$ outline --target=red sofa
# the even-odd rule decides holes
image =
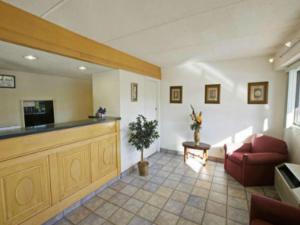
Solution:
[[[269,136],[263,135],[261,136],[255,136],[252,138],[250,143],[245,143],[236,149],[228,150],[228,146],[224,145],[225,151],[225,158],[224,165],[225,171],[241,183],[242,185],[247,186],[272,185],[274,182],[274,170],[275,166],[288,160],[287,144],[283,141]]]
[[[267,197],[253,194],[251,198],[250,219],[250,225],[300,225],[300,208],[295,207]]]

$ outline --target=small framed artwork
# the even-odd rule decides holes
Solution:
[[[208,104],[220,104],[220,97],[221,85],[219,84],[213,84],[209,85],[205,85],[205,103]]]
[[[138,100],[138,84],[136,83],[131,83],[131,101],[133,102],[137,102]]]
[[[175,103],[179,104],[182,103],[182,86],[171,86],[170,89],[170,103]]]
[[[0,88],[16,88],[16,81],[15,76],[11,75],[4,75],[0,74]]]
[[[267,82],[256,82],[252,83],[248,83],[248,104],[267,104],[268,102],[268,87],[269,83]]]

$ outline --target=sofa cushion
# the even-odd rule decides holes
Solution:
[[[270,223],[263,220],[258,219],[254,219],[251,223],[250,225],[274,225]]]
[[[243,155],[246,153],[240,152],[235,152],[230,155],[228,155],[228,159],[236,163],[241,164],[243,160]]]
[[[251,151],[255,153],[268,152],[275,152],[283,154],[288,154],[287,150],[287,146],[285,142],[276,138],[271,137],[269,136],[264,135],[260,136],[257,136],[252,139],[252,147]]]

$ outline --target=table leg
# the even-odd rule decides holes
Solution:
[[[188,147],[184,147],[184,164],[186,162],[187,148]]]
[[[208,157],[208,155],[207,150],[203,150],[203,154],[204,164],[205,167]]]

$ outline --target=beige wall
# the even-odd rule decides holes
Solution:
[[[100,107],[105,107],[107,110],[107,115],[110,116],[120,116],[120,70],[109,70],[111,71],[106,71],[99,74],[93,74],[92,80],[93,92],[93,112],[95,113],[99,108]]]
[[[92,113],[92,85],[90,80],[75,79],[58,76],[34,74],[25,72],[5,71],[0,69],[0,73],[16,75],[16,89],[10,89],[0,88],[0,127],[20,125],[22,124],[21,109],[21,101],[24,100],[41,99],[39,100],[47,99],[54,99],[55,123],[84,119]]]

